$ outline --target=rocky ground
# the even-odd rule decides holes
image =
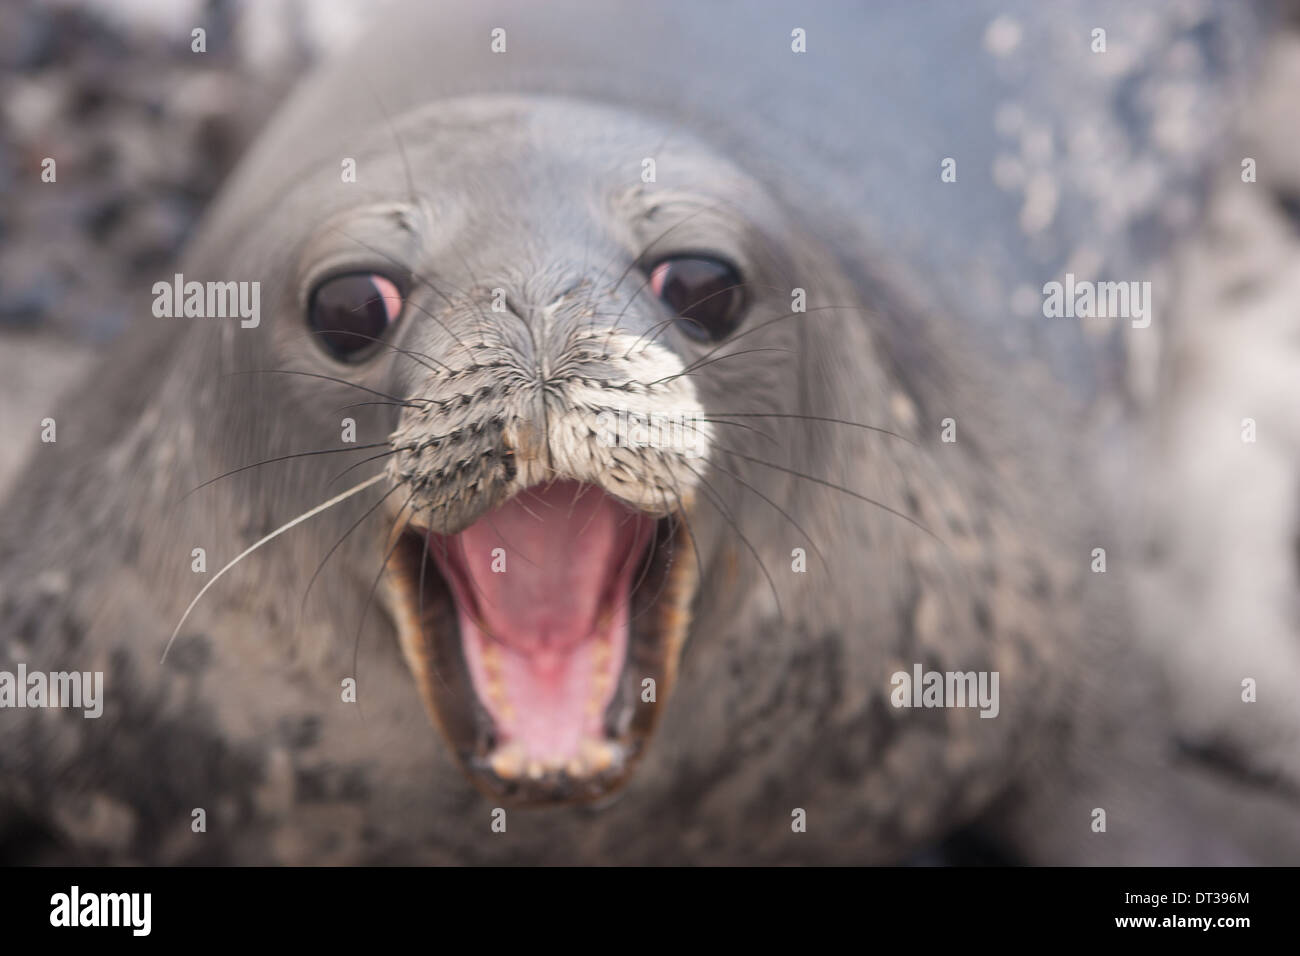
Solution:
[[[39,420],[52,411],[56,395],[86,370],[89,359],[123,328],[142,291],[166,272],[209,200],[266,117],[305,66],[348,35],[361,3],[308,4],[279,0],[240,4],[229,0],[6,0],[0,7],[0,401],[0,493],[36,439]],[[191,30],[201,24],[206,31],[204,54],[191,50]],[[42,161],[54,157],[56,183],[41,182]]]

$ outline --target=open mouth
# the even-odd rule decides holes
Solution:
[[[411,525],[396,549],[396,584],[402,646],[429,708],[471,780],[490,793],[524,804],[597,799],[623,784],[646,745],[675,676],[697,581],[693,549],[680,516],[654,517],[632,509],[594,485],[560,481],[523,491],[457,534],[443,535]]]

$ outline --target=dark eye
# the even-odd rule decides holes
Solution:
[[[332,357],[344,362],[357,363],[372,354],[390,325],[396,321],[402,310],[403,298],[396,284],[384,276],[373,273],[358,273],[333,277],[322,282],[312,292],[308,309],[308,324],[323,347]]]
[[[722,260],[704,256],[681,256],[664,260],[657,264],[650,273],[650,288],[680,319],[679,325],[683,332],[699,341],[718,341],[730,335],[739,325],[743,315],[745,297],[741,279],[735,267]]]

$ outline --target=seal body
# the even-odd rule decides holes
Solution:
[[[58,711],[5,712],[0,767],[11,845],[42,859],[59,855],[30,833],[56,833],[75,859],[174,862],[886,862],[904,859],[969,826],[1006,855],[1037,862],[1266,860],[1297,831],[1284,799],[1251,793],[1271,832],[1249,827],[1188,839],[1241,793],[1175,765],[1161,668],[1132,637],[1123,583],[1089,568],[1094,546],[1113,539],[1078,396],[1096,361],[1059,383],[1028,359],[927,288],[918,260],[891,254],[871,210],[891,184],[939,189],[935,168],[872,153],[873,135],[850,120],[860,50],[829,8],[802,27],[829,47],[820,67],[795,59],[787,13],[761,5],[735,30],[693,10],[612,13],[576,4],[527,14],[474,6],[391,21],[392,58],[363,43],[294,96],[228,186],[180,267],[187,278],[258,283],[261,320],[141,319],[61,416],[59,434],[5,508],[3,601],[9,643],[30,669],[104,672],[104,716],[92,721]],[[615,541],[628,520],[656,541],[627,603],[610,607],[629,695],[621,723],[572,769],[515,765],[491,737],[532,740],[514,717],[539,670],[495,696],[490,653],[523,653],[488,579],[434,542],[467,542],[533,499],[561,508],[554,487],[604,496],[584,514]],[[343,366],[322,349],[306,319],[330,277],[374,271],[401,278],[401,316],[369,361]],[[702,253],[737,264],[748,297],[743,325],[722,342],[695,342],[656,298],[649,263]],[[995,708],[909,706],[897,674],[997,674]],[[600,414],[687,415],[699,440],[692,453],[600,441]],[[825,112],[808,110],[806,68],[834,81]],[[339,501],[224,569],[246,547],[337,496]],[[1104,839],[1091,827],[1096,807],[1108,810]]]

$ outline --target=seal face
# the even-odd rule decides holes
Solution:
[[[472,330],[429,377],[423,396],[408,397],[387,469],[394,490],[406,498],[405,530],[396,545],[400,640],[428,706],[472,777],[498,794],[528,801],[600,796],[624,778],[650,731],[656,709],[636,704],[654,702],[671,687],[697,581],[687,522],[699,467],[711,433],[680,361],[665,349],[577,315],[555,346],[547,309],[528,328],[551,354],[539,364],[484,324],[480,339]],[[618,433],[618,422],[678,422],[689,440],[644,441]]]
[[[674,683],[699,582],[700,548],[690,526],[716,437],[697,384],[756,316],[771,322],[790,316],[781,296],[764,293],[747,268],[781,255],[742,210],[759,190],[744,174],[697,145],[677,144],[672,154],[691,188],[648,188],[625,170],[667,132],[598,106],[563,100],[478,97],[441,103],[400,120],[391,134],[421,139],[407,161],[408,197],[333,211],[301,257],[307,325],[332,373],[375,384],[401,410],[384,455],[394,533],[386,543],[399,641],[429,711],[472,781],[495,795],[527,803],[598,799],[624,781],[643,750]],[[497,210],[462,208],[463,196],[487,178],[520,186],[494,198],[513,220],[496,237],[481,231]],[[581,162],[556,130],[582,130]],[[377,221],[390,241],[357,238]],[[561,239],[589,236],[583,249]]]

